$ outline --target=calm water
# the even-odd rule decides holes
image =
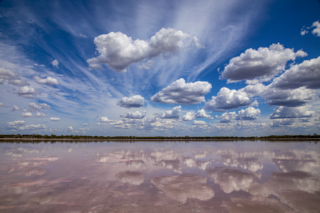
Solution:
[[[306,142],[301,143],[297,142],[200,142],[178,143],[170,142],[156,143],[152,142],[118,143],[44,143],[32,144],[0,143],[0,212],[103,212],[231,212],[320,212],[320,145]]]

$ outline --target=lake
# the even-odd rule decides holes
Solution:
[[[151,142],[130,143],[120,142],[62,143],[0,143],[0,212],[59,212],[64,213],[97,212],[184,212],[219,212],[223,213],[244,212],[311,212],[320,213],[320,145],[312,142],[265,142],[249,141],[227,142]]]

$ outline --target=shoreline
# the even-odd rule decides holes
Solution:
[[[64,142],[126,142],[124,141],[131,142],[151,142],[155,141],[164,142],[168,141],[170,142],[174,141],[181,142],[188,142],[205,141],[210,142],[210,141],[214,142],[223,141],[223,142],[230,141],[282,141],[293,141],[298,142],[296,141],[305,142],[312,142],[312,141],[316,142],[320,141],[320,138],[311,138],[313,137],[308,138],[300,137],[302,138],[297,137],[277,138],[262,138],[258,137],[256,138],[162,138],[158,139],[154,138],[153,139],[141,138],[121,139],[117,138],[103,139],[94,139],[96,138],[88,139],[83,138],[78,139],[68,138],[0,138],[0,143],[3,142],[9,141],[16,142],[43,142],[41,141],[48,142],[50,141],[55,142],[61,141]]]

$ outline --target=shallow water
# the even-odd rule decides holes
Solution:
[[[0,212],[130,212],[269,212],[320,212],[320,145],[307,142],[193,142],[186,143],[182,142],[153,142],[117,143],[110,142],[98,143],[47,143],[39,143],[35,144],[25,143],[0,143]]]

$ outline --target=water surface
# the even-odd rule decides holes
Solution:
[[[320,212],[320,144],[305,142],[190,142],[146,142],[124,143],[114,142],[94,143],[58,143],[0,143],[0,212],[7,212],[120,212],[256,212]]]

